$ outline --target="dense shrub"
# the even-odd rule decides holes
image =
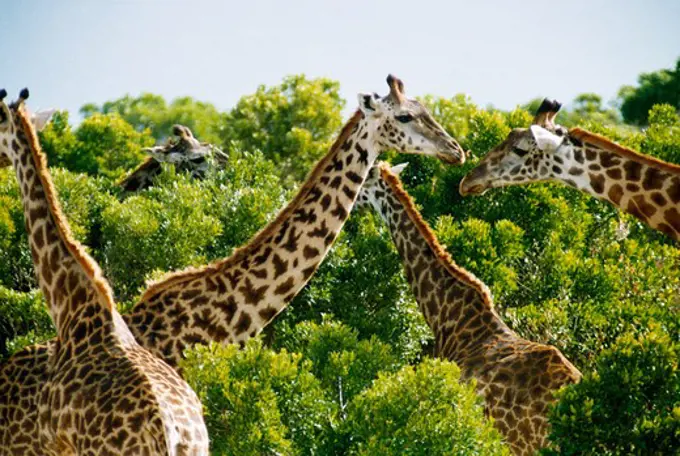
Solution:
[[[298,180],[303,178],[317,159],[327,151],[333,136],[342,124],[342,116],[341,111],[345,103],[340,97],[338,82],[323,78],[308,79],[303,75],[287,76],[280,85],[272,87],[259,86],[254,94],[242,97],[234,108],[224,116],[221,134],[225,145],[234,140],[247,150],[260,149],[266,157],[278,166],[282,176],[290,176]]]
[[[24,224],[23,211],[19,190],[13,170],[0,170],[0,284],[12,289],[24,291],[37,287],[32,260]],[[108,193],[111,183],[105,179],[74,173],[61,169],[51,169],[52,178],[58,193],[61,206],[69,222],[72,233],[76,239],[95,249],[92,253],[98,256],[100,245],[101,211],[116,200]]]
[[[25,230],[23,205],[21,201],[19,189],[13,168],[0,170],[0,285],[19,291],[28,291],[33,288],[37,287],[33,270],[33,264]]]
[[[209,192],[202,191],[201,186],[192,183],[188,177],[178,175],[172,179],[168,176],[161,176],[165,181],[145,192],[130,197],[121,202],[115,201],[102,212],[102,253],[106,271],[117,295],[124,300],[133,297],[153,270],[167,271],[185,267],[191,264],[201,264],[207,262],[206,249],[221,231],[220,222],[210,212],[211,200]]]
[[[41,134],[41,143],[51,166],[60,166],[76,172],[83,172],[93,175],[97,174],[112,178],[117,178],[136,166],[145,158],[140,149],[153,145],[154,141],[148,130],[139,132],[117,115],[108,115],[96,114],[84,120],[73,132],[68,124],[68,116],[58,115],[53,123],[49,124]]]
[[[498,433],[484,417],[482,400],[474,390],[474,385],[459,382],[461,373],[456,365],[445,361],[426,359],[416,367],[406,366],[396,373],[381,376],[372,387],[357,396],[350,406],[346,423],[352,442],[350,454],[363,455],[440,455],[461,454],[508,455],[508,450],[502,444]]]
[[[447,246],[449,251],[457,261],[466,264],[470,271],[479,276],[484,282],[493,284],[492,290],[495,296],[503,296],[518,288],[517,279],[517,274],[512,266],[517,264],[520,259],[524,257],[523,230],[507,220],[499,220],[493,227],[487,222],[472,218],[467,219],[463,222],[455,222],[450,215],[444,215],[439,218],[435,227],[435,231],[442,245]]]
[[[380,372],[393,372],[400,364],[389,346],[374,337],[368,340],[358,340],[357,331],[345,325],[326,318],[319,324],[309,321],[299,323],[285,341],[278,342],[291,352],[299,352],[312,363],[312,371],[321,382],[325,390],[331,393],[331,397],[343,409],[351,399],[371,384]]]
[[[253,456],[270,454],[301,455],[318,454],[337,409],[331,401],[327,400],[320,383],[310,371],[310,361],[301,361],[301,356],[284,351],[276,353],[263,347],[259,340],[252,338],[241,351],[237,346],[221,346],[217,345],[197,347],[191,351],[183,364],[185,377],[203,401],[213,454]]]
[[[680,371],[678,365],[678,352],[680,345],[663,333],[653,332],[638,339],[626,335],[611,349],[604,351],[597,360],[595,370],[584,377],[580,383],[569,387],[560,393],[560,401],[551,414],[553,448],[544,454],[585,455],[663,455],[677,454],[680,447]]]
[[[218,172],[204,188],[211,193],[212,202],[209,209],[211,214],[219,220],[222,226],[222,231],[215,241],[210,251],[212,257],[219,258],[228,256],[234,248],[243,245],[272,219],[294,194],[282,188],[274,163],[266,159],[259,150],[245,151],[234,144],[228,149],[229,160],[224,169]]]
[[[0,286],[0,361],[8,355],[17,351],[25,346],[43,341],[53,336],[54,332],[52,321],[42,298],[41,292],[37,291],[26,293],[17,292]]]
[[[310,321],[320,322],[324,314],[331,315],[336,320],[358,331],[359,339],[367,339],[373,336],[392,347],[395,354],[403,362],[410,362],[420,354],[423,344],[431,340],[432,334],[419,310],[404,276],[402,263],[381,220],[371,213],[353,214],[332,250],[308,285],[295,299],[288,310],[279,317],[275,332],[284,333],[301,321]]]

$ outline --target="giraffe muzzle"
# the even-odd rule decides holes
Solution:
[[[462,147],[458,143],[454,141],[446,141],[445,146],[440,149],[437,154],[437,158],[444,162],[448,164],[456,164],[461,165],[465,162],[466,154]]]
[[[487,191],[487,186],[481,183],[476,182],[472,179],[468,179],[466,175],[460,183],[459,188],[459,192],[461,196],[477,195],[481,195]]]

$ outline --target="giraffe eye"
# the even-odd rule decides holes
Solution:
[[[410,114],[405,114],[401,115],[395,116],[395,119],[402,123],[407,123],[413,120],[414,120],[414,116]]]
[[[519,156],[521,157],[527,154],[529,152],[526,150],[522,149],[518,147],[513,147],[513,152]]]

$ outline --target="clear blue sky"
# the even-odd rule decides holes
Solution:
[[[219,109],[228,110],[244,94],[252,93],[259,84],[276,84],[287,74],[304,73],[311,77],[324,76],[339,80],[350,109],[355,106],[356,92],[386,92],[385,77],[389,71],[404,79],[409,95],[435,94],[449,97],[460,91],[470,95],[476,103],[509,109],[536,96],[551,96],[567,102],[580,92],[596,92],[611,100],[621,85],[635,83],[637,74],[673,66],[680,53],[680,0],[616,1],[612,0],[530,1],[441,0],[379,1],[360,0],[328,1],[317,0],[223,1],[34,1],[0,0],[0,85],[13,94],[26,85],[32,90],[30,105],[34,108],[58,107],[75,113],[86,101],[99,103],[125,95],[149,91],[171,98],[186,95],[214,103]]]

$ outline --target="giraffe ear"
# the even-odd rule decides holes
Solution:
[[[38,111],[31,116],[31,120],[37,132],[42,131],[45,127],[51,120],[53,116],[57,111],[56,109],[50,109],[48,110],[44,110]]]
[[[379,108],[378,103],[378,99],[376,94],[372,94],[360,93],[358,96],[359,108],[365,115],[369,115],[375,113]]]
[[[533,137],[539,149],[544,152],[551,152],[557,149],[562,143],[563,137],[558,136],[549,131],[544,128],[537,125],[532,125],[530,128]]]
[[[408,161],[404,163],[398,164],[391,167],[391,172],[397,176],[399,176],[408,165]]]

